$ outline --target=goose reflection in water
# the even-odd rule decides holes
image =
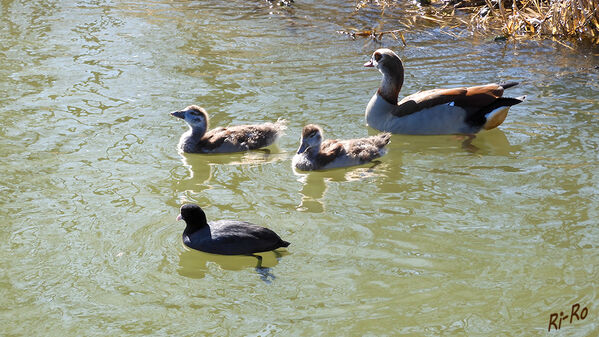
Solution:
[[[503,131],[499,129],[493,129],[481,134],[471,135],[453,135],[452,138],[461,144],[461,148],[466,151],[476,154],[507,155],[516,150],[510,143],[507,137]]]
[[[413,153],[430,153],[445,149],[453,152],[455,148],[460,148],[470,153],[482,155],[492,155],[505,156],[520,150],[520,146],[515,146],[511,144],[504,130],[496,128],[485,132],[474,135],[442,135],[426,136],[400,135],[394,135],[393,142],[385,161],[393,165],[393,162],[398,153],[408,154]]]

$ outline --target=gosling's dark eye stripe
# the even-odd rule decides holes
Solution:
[[[380,53],[375,53],[374,56],[374,58],[377,62],[380,61],[380,60],[382,57]]]

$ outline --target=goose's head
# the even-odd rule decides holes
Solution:
[[[297,152],[298,155],[307,151],[319,151],[322,140],[323,135],[322,129],[318,126],[314,124],[309,124],[304,127],[302,131],[301,144]]]
[[[172,116],[180,118],[186,121],[192,129],[201,129],[205,131],[208,125],[208,115],[205,109],[199,106],[195,105],[191,105],[182,110],[171,112]]]
[[[384,75],[403,75],[403,65],[401,60],[398,55],[389,49],[383,48],[375,51],[372,55],[370,60],[364,64],[364,67],[374,67],[380,71]]]
[[[404,68],[401,60],[397,54],[396,54],[390,49],[383,48],[375,51],[368,63],[364,63],[364,67],[374,67],[380,71],[383,76],[380,86],[377,92],[380,95],[389,103],[393,104],[397,104],[399,93],[403,85],[404,77]]]

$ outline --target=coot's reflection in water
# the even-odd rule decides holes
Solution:
[[[182,276],[199,279],[204,277],[206,273],[210,270],[213,264],[225,270],[237,271],[249,268],[255,268],[256,272],[264,282],[269,283],[276,279],[276,277],[271,268],[277,265],[280,258],[290,254],[286,249],[257,253],[250,255],[224,255],[212,254],[194,250],[184,247],[184,251],[180,253],[179,267],[177,272]]]

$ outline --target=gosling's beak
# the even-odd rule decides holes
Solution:
[[[372,61],[372,59],[371,59],[362,66],[367,67],[374,67],[374,65]]]
[[[182,220],[182,218],[181,214],[179,214],[176,219],[176,221]]]
[[[307,143],[303,142],[302,141],[302,145],[301,143],[299,150],[298,148],[297,154],[300,154],[306,151],[309,147]]]
[[[172,116],[183,119],[185,118],[185,114],[186,110],[182,110],[178,111],[175,111],[170,113]]]

